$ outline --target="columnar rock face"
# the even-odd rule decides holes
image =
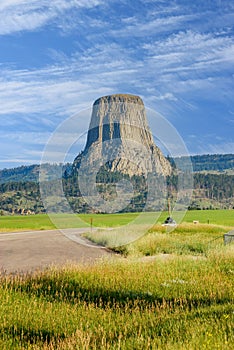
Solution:
[[[99,159],[103,165],[108,164],[110,170],[124,173],[130,176],[147,174],[153,172],[165,176],[171,174],[171,166],[160,150],[155,144],[150,130],[148,126],[144,104],[141,98],[138,96],[123,94],[114,94],[116,95],[105,96],[98,99],[94,102],[91,120],[88,133],[85,149],[82,156],[75,159],[74,164],[79,166],[81,159],[85,157],[86,166],[91,166]]]

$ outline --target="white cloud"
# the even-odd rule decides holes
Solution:
[[[209,98],[218,100],[222,99],[223,93],[225,90],[225,96],[231,97],[232,88],[231,83],[232,78],[230,74],[234,61],[234,52],[233,54],[234,43],[233,39],[229,34],[221,33],[223,34],[215,33],[204,34],[189,30],[187,31],[169,35],[165,40],[161,38],[153,42],[143,44],[143,48],[145,52],[144,60],[147,73],[151,80],[156,82],[156,87],[161,90],[161,94],[164,95],[166,91],[180,96],[179,101],[185,100],[192,94],[192,98],[199,95],[205,97],[209,90]]]
[[[49,21],[52,20],[55,15],[53,12],[44,13],[32,12],[27,12],[29,13],[19,14],[3,14],[0,26],[0,35],[10,34],[11,33],[26,30],[30,31],[38,28],[44,25]]]
[[[153,63],[160,66],[166,72],[176,72],[192,70],[200,70],[205,69],[209,71],[213,68],[220,68],[220,63],[233,63],[234,59],[233,50],[234,52],[234,43],[232,37],[214,34],[213,33],[205,34],[197,33],[190,30],[190,31],[170,35],[166,40],[158,40],[153,43],[155,44],[145,44],[143,47],[146,51],[149,58]]]
[[[213,154],[233,154],[234,146],[234,142],[229,141],[231,142],[226,142],[214,144],[211,144],[200,146],[199,153],[202,154],[208,153]]]
[[[44,145],[45,142],[47,141],[50,134],[49,132],[27,132],[23,131],[19,132],[20,131],[14,131],[14,134],[13,134],[9,132],[5,133],[1,132],[1,139],[3,139],[8,140],[11,144],[13,140],[15,143],[21,142],[25,144]]]
[[[209,90],[210,94],[214,93],[217,98],[219,91],[227,86],[228,77],[222,77],[226,67],[233,58],[232,53],[233,48],[232,39],[228,36],[213,34],[203,34],[190,31],[170,35],[165,39],[156,40],[153,44],[146,43],[142,44],[145,54],[141,56],[133,56],[132,48],[125,48],[121,45],[116,43],[109,44],[105,43],[92,46],[82,54],[76,52],[71,58],[63,54],[60,60],[60,64],[46,67],[39,70],[2,70],[0,82],[1,109],[0,114],[21,113],[44,113],[48,115],[70,115],[91,104],[93,100],[101,95],[117,92],[121,89],[130,92],[133,87],[138,94],[144,94],[147,90],[158,102],[166,100],[181,103],[184,93],[191,93],[195,90],[199,93]],[[52,52],[56,57],[56,50]],[[217,78],[217,69],[220,73]]]
[[[1,139],[1,158],[0,162],[5,166],[9,167],[15,166],[23,164],[32,163],[39,163],[39,160],[41,157],[44,146],[50,135],[49,132],[31,132],[17,131],[15,130],[11,132],[8,130],[5,132],[1,131],[0,135]]]
[[[171,93],[168,92],[163,95],[160,95],[155,97],[156,100],[163,100],[161,101],[166,100],[175,101],[179,100]]]
[[[179,119],[200,112],[196,101],[208,99],[212,101],[231,101],[233,91],[232,74],[234,55],[234,44],[231,28],[225,28],[224,17],[212,11],[203,13],[198,6],[194,11],[189,7],[177,6],[175,1],[149,1],[147,6],[142,2],[143,13],[136,9],[131,1],[120,0],[120,8],[128,8],[127,14],[116,11],[117,2],[98,0],[0,0],[0,14],[2,19],[0,25],[0,35],[15,33],[19,31],[32,31],[47,25],[55,26],[64,31],[68,30],[67,37],[69,49],[59,43],[51,47],[44,43],[46,51],[55,64],[42,66],[38,69],[34,69],[28,65],[28,69],[20,69],[20,63],[14,62],[16,69],[11,69],[2,63],[0,77],[0,98],[1,102],[0,117],[5,119],[5,129],[9,128],[18,143],[22,142],[13,130],[18,128],[20,120],[22,125],[31,130],[51,130],[67,117],[91,105],[94,100],[102,95],[120,92],[134,93],[143,97],[145,101],[162,113],[166,111],[170,118]],[[89,12],[81,10],[102,5],[99,18],[95,18]],[[213,19],[218,19],[213,30]],[[56,40],[60,39],[56,34]],[[22,134],[22,140],[26,135]],[[23,35],[19,37],[23,40]]]
[[[183,15],[169,16],[164,17],[152,18],[150,19],[146,18],[145,20],[132,18],[132,23],[129,18],[129,24],[120,29],[116,30],[112,30],[110,33],[114,36],[119,38],[120,37],[143,37],[147,35],[151,36],[154,35],[165,32],[169,32],[175,30],[179,28],[187,22],[191,21],[197,18],[197,14],[187,14]]]
[[[31,165],[32,164],[39,164],[38,157],[34,159],[30,158],[21,157],[15,154],[16,158],[13,158],[12,156],[4,158],[5,159],[0,159],[0,163],[2,163],[4,164],[4,168],[15,167],[27,164]]]
[[[74,104],[78,97],[77,107],[79,108],[79,101],[85,103],[89,103],[89,96],[87,92],[90,91],[90,87],[77,80],[70,80],[64,81],[59,79],[55,80],[49,78],[47,79],[40,79],[37,74],[37,70],[29,73],[31,80],[26,82],[21,80],[15,80],[13,71],[12,81],[0,81],[0,94],[2,103],[1,104],[0,114],[4,115],[14,113],[43,113],[48,115],[52,113],[57,114],[61,113],[68,114],[74,109]],[[86,99],[79,99],[79,95],[85,97],[85,94],[87,94]]]
[[[69,10],[76,8],[90,8],[98,5],[103,2],[100,0],[74,0],[70,1],[66,0],[52,0],[48,2],[47,0],[2,0],[0,6],[0,14],[1,18],[0,27],[0,35],[4,35],[26,30],[29,31],[35,30],[43,26],[52,22],[58,17],[61,17],[63,12]]]
[[[139,65],[131,59],[127,57],[127,50],[125,51],[116,45],[105,46],[96,45],[82,56],[75,55],[71,58],[64,56],[60,64],[36,70],[18,70],[2,69],[0,81],[0,98],[2,102],[0,112],[1,115],[16,113],[43,113],[49,115],[61,115],[66,116],[75,113],[81,109],[91,105],[94,99],[103,94],[107,94],[116,92],[116,87],[128,78],[130,82],[136,76]]]

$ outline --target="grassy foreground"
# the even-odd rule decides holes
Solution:
[[[234,338],[234,244],[223,246],[222,235],[234,226],[233,210],[228,211],[203,211],[187,212],[183,223],[176,228],[173,232],[169,232],[159,224],[152,227],[149,232],[138,240],[117,249],[129,259],[122,258],[104,261],[92,266],[67,266],[62,269],[54,268],[28,275],[8,275],[0,274],[0,349],[6,350],[10,349],[79,350],[126,350],[152,350],[156,349],[169,350],[198,350],[202,349],[217,350],[228,350],[233,348]],[[45,214],[28,217],[0,217],[0,230],[51,229],[55,226]],[[125,225],[138,214],[117,214],[115,215],[84,215],[80,224],[85,226],[93,217],[93,224],[99,226],[112,226]],[[61,220],[62,227],[77,227],[77,221],[66,215],[60,215],[57,219]],[[110,230],[105,237],[94,231],[92,238],[96,240],[102,239],[106,245],[112,234]],[[167,213],[163,213],[159,220],[163,220]],[[192,220],[199,220],[200,224],[193,224]]]
[[[0,291],[0,349],[7,349],[109,349],[213,349],[232,349],[234,341],[234,294],[234,255],[233,244],[213,252],[205,259],[194,259],[185,256],[163,259],[159,257],[152,261],[132,260],[106,261],[94,266],[67,266],[60,270],[53,268],[44,272],[39,272],[32,275],[1,276]]]
[[[173,231],[168,231],[168,228],[161,225],[154,225],[149,231],[144,233],[137,239],[135,239],[137,230],[137,228],[133,227],[131,232],[130,230],[118,229],[107,230],[101,229],[94,231],[90,231],[84,234],[85,237],[99,245],[106,246],[125,256],[152,256],[158,254],[167,254],[203,256],[205,257],[213,250],[221,248],[224,244],[223,235],[230,230],[230,227],[226,226],[206,224],[196,224],[182,223],[176,227]],[[127,241],[127,245],[122,243]]]

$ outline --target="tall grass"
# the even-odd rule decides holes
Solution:
[[[131,226],[131,232],[122,231],[122,237],[117,229],[93,232],[88,237],[108,246],[122,244],[116,249],[130,258],[104,261],[95,265],[67,266],[62,269],[52,267],[45,271],[39,271],[32,274],[23,274],[5,275],[3,271],[0,277],[0,349],[41,349],[48,350],[59,349],[132,350],[159,349],[172,350],[215,349],[228,350],[233,348],[234,338],[234,293],[234,245],[223,246],[223,235],[233,224],[228,210],[225,217],[215,219],[220,225],[208,223],[205,215],[198,211],[195,217],[190,216],[186,221],[199,220],[202,224],[183,223],[172,232],[158,224],[154,226],[139,239],[139,226]],[[0,218],[0,225],[3,229],[37,229],[54,228],[48,217],[43,215],[31,217],[13,217],[7,221],[4,217]],[[136,214],[101,216],[84,215],[82,221],[89,223],[93,217],[93,225],[114,227],[124,225],[135,218]],[[77,223],[72,221],[70,216],[60,215],[62,227],[76,227]],[[126,245],[125,238],[133,240]]]
[[[212,252],[205,260],[192,260],[183,256],[146,262],[133,260],[105,261],[93,266],[66,266],[61,270],[55,268],[29,275],[1,276],[0,297],[0,349],[164,349],[232,349],[234,338],[233,328],[234,324],[233,294],[234,286],[234,267],[233,246]]]
[[[106,246],[127,256],[131,255],[146,256],[150,256],[161,253],[164,254],[175,254],[180,255],[184,254],[201,255],[206,256],[212,250],[223,246],[223,235],[229,228],[224,226],[203,224],[191,224],[186,223],[178,225],[173,231],[168,231],[167,227],[164,227],[160,225],[155,225],[142,236],[138,235],[138,231],[137,227],[131,227],[131,230],[127,231],[124,229],[119,231],[113,230],[99,230],[85,233],[85,236],[98,244]]]

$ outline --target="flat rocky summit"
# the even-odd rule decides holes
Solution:
[[[111,101],[120,102],[125,102],[136,103],[144,105],[143,101],[140,97],[136,95],[126,94],[116,94],[112,95],[109,95],[98,98],[94,103],[94,105],[97,105],[102,102],[106,103],[110,103]]]

